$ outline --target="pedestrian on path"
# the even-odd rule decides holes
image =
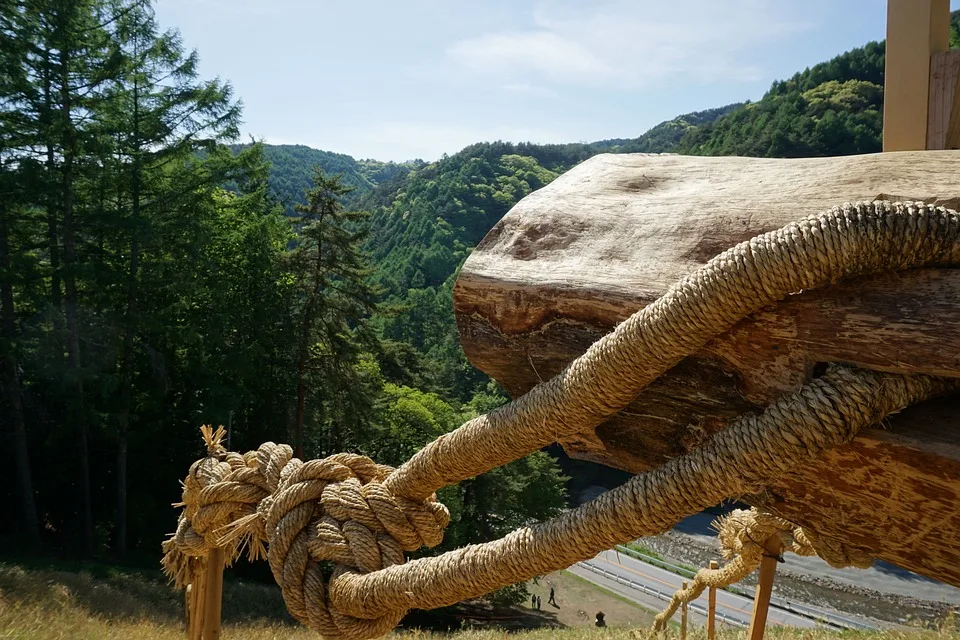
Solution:
[[[549,596],[548,603],[553,605],[559,608],[559,606],[556,601],[555,598],[555,590],[553,586],[551,586]]]

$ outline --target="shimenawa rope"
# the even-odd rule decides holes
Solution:
[[[669,289],[662,297],[626,320],[555,377],[514,402],[436,439],[396,471],[351,453],[304,462],[292,457],[289,446],[269,443],[243,455],[226,452],[208,431],[209,456],[193,464],[185,481],[178,531],[165,543],[164,569],[182,586],[190,581],[191,559],[213,547],[223,546],[232,560],[247,543],[252,559],[265,552],[291,614],[328,637],[360,640],[388,633],[409,608],[435,608],[576,563],[618,543],[665,531],[682,518],[726,498],[753,492],[810,456],[849,440],[861,429],[910,404],[956,388],[956,382],[924,376],[901,376],[832,366],[826,374],[770,406],[762,415],[741,417],[694,450],[551,521],[517,530],[501,539],[404,564],[403,552],[438,544],[450,516],[433,494],[438,488],[474,476],[529,453],[567,435],[593,427],[629,403],[649,382],[754,311],[793,293],[828,285],[846,277],[920,266],[949,265],[960,263],[960,216],[955,212],[918,203],[873,202],[844,205],[736,245]],[[327,562],[335,566],[329,576],[322,569]]]

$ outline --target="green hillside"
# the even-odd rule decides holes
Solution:
[[[268,183],[273,195],[283,206],[288,215],[293,214],[293,205],[305,203],[304,193],[313,185],[314,167],[319,167],[327,174],[342,174],[343,183],[355,189],[344,202],[355,202],[371,191],[378,183],[406,173],[409,169],[423,163],[398,163],[373,160],[358,160],[348,155],[315,149],[304,145],[268,145],[263,145],[264,157],[271,166]],[[251,145],[237,145],[231,148],[236,152],[248,149]]]
[[[877,152],[881,150],[884,55],[884,44],[874,42],[796,74],[788,80],[775,82],[759,102],[746,104],[709,123],[688,130],[676,147],[677,152],[698,155],[730,155],[772,157],[806,157]]]

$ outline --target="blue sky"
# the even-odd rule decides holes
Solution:
[[[161,26],[180,29],[187,47],[199,50],[202,76],[228,79],[244,104],[244,133],[269,142],[299,144],[380,160],[434,159],[477,141],[569,142],[634,137],[674,115],[760,97],[772,82],[885,34],[885,0],[558,0],[388,0],[158,0],[156,10]]]

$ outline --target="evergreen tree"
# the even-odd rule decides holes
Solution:
[[[75,472],[77,539],[85,555],[93,552],[93,523],[88,440],[90,428],[86,395],[80,298],[82,274],[86,266],[78,249],[86,210],[80,195],[97,163],[93,122],[102,103],[104,86],[114,69],[104,25],[110,20],[104,4],[91,0],[22,0],[8,17],[12,22],[11,40],[23,55],[14,93],[7,96],[8,106],[20,111],[19,132],[22,141],[17,151],[18,161],[29,165],[42,157],[43,169],[38,181],[43,196],[41,204],[47,211],[50,288],[48,309],[54,321],[51,351],[59,359],[60,343],[66,346],[65,388],[66,421],[75,438],[77,468]]]
[[[18,97],[24,83],[22,62],[26,54],[27,41],[17,37],[23,15],[15,0],[3,0],[0,4],[0,36],[5,44],[0,51],[0,393],[0,408],[9,423],[15,470],[16,492],[23,524],[22,529],[34,544],[39,540],[39,528],[33,486],[20,379],[19,344],[13,286],[17,273],[13,267],[11,236],[15,225],[14,219],[21,211],[24,196],[21,186],[26,179],[15,148],[22,143],[22,123],[18,107]]]
[[[115,548],[120,555],[125,554],[127,546],[126,524],[128,431],[133,409],[134,344],[138,330],[141,248],[150,231],[152,220],[177,200],[177,192],[211,187],[196,180],[202,177],[216,185],[223,177],[196,172],[184,183],[171,181],[166,165],[173,162],[187,162],[192,155],[218,142],[236,138],[240,107],[232,100],[230,87],[217,81],[199,82],[197,71],[198,57],[195,51],[186,56],[179,34],[172,29],[160,35],[151,6],[139,0],[124,0],[113,5],[112,52],[118,71],[106,95],[103,131],[114,151],[113,170],[114,210],[110,224],[120,226],[124,246],[119,252],[126,257],[125,264],[117,266],[123,271],[123,300],[115,306],[122,310],[117,376],[119,389],[116,411],[117,455],[116,470],[117,496]]]
[[[298,245],[291,253],[290,268],[295,280],[294,316],[298,331],[294,361],[296,373],[296,402],[292,439],[298,456],[302,457],[305,450],[308,400],[312,399],[317,437],[314,447],[319,454],[328,454],[343,450],[352,443],[349,436],[365,424],[373,408],[361,361],[364,350],[373,347],[374,338],[367,321],[376,309],[379,292],[370,282],[368,260],[362,248],[367,232],[363,224],[369,215],[365,212],[344,210],[339,200],[351,191],[342,183],[339,175],[327,176],[317,167],[313,187],[307,193],[307,204],[296,206],[297,217],[292,220],[298,231]],[[308,398],[311,384],[316,391]]]

